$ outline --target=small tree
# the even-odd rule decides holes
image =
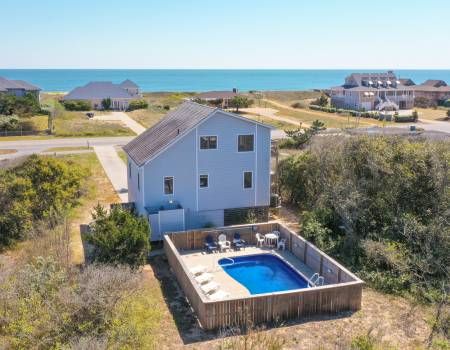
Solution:
[[[235,108],[237,113],[239,110],[239,108],[246,108],[250,107],[253,103],[253,100],[247,98],[243,96],[235,96],[234,98],[230,100],[229,105],[231,107]]]
[[[103,99],[101,103],[104,110],[109,110],[111,108],[112,102],[110,97]]]
[[[328,105],[328,97],[324,94],[323,93],[320,97],[315,100],[314,99],[311,103],[311,105],[315,105],[319,106],[324,107]]]
[[[150,248],[149,240],[150,236],[150,228],[148,222],[142,217],[136,217],[132,212],[123,209],[119,206],[114,206],[109,213],[99,204],[94,209],[93,215],[94,222],[91,233],[88,234],[87,241],[94,245],[94,250],[93,259],[97,262],[119,264],[127,264],[136,267],[145,264]]]
[[[291,141],[285,145],[297,148],[302,148],[300,147],[309,142],[312,137],[320,131],[326,129],[323,122],[319,120],[315,120],[309,129],[302,129],[301,126],[297,129],[293,130],[285,130],[286,134]],[[290,147],[285,147],[288,148]]]

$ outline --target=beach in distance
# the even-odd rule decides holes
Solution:
[[[28,81],[40,87],[47,92],[68,92],[76,87],[84,85],[91,81],[111,81],[117,83],[129,78],[134,81],[141,87],[141,91],[148,92],[168,91],[191,92],[214,90],[230,90],[237,87],[240,91],[259,90],[294,90],[325,89],[342,84],[345,78],[353,72],[381,72],[386,70],[368,69],[329,70],[277,69],[126,69],[0,69],[0,76],[10,79],[18,79]],[[437,79],[450,81],[450,70],[394,70],[399,78],[410,78],[418,85],[428,79]]]

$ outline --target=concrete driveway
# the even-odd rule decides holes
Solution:
[[[110,121],[119,121],[121,122],[133,131],[138,135],[144,132],[146,129],[145,127],[138,123],[133,119],[128,116],[125,112],[112,112],[106,115],[101,115],[95,116],[92,118],[93,120]]]
[[[94,149],[97,156],[99,160],[114,188],[118,194],[120,198],[122,203],[128,202],[127,175],[127,168],[125,164],[116,151],[113,146],[95,146]]]

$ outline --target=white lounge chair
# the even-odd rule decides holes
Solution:
[[[280,250],[285,250],[286,246],[286,238],[282,238],[282,239],[278,241],[277,245],[277,249]]]
[[[189,269],[190,272],[195,276],[199,275],[205,272],[206,272],[206,267],[201,265],[197,265]]]
[[[265,238],[260,233],[256,233],[257,246],[261,246],[261,247],[263,246],[265,242]]]
[[[220,234],[218,237],[218,244],[220,248],[221,251],[232,248],[231,247],[231,242],[227,240],[227,238],[225,234]]]
[[[213,275],[209,273],[204,273],[200,275],[196,277],[195,276],[195,280],[200,284],[204,284],[209,282],[213,279]]]
[[[215,301],[224,299],[228,297],[229,297],[230,294],[229,293],[222,290],[218,290],[218,291],[214,293],[209,295],[209,297],[210,299]]]
[[[200,286],[201,290],[207,295],[212,293],[216,291],[220,288],[220,285],[217,283],[213,281],[206,284]]]

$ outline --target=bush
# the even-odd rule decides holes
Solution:
[[[20,121],[18,117],[14,115],[10,115],[8,116],[4,115],[0,115],[0,131],[10,131],[17,130],[20,126]]]
[[[112,105],[112,101],[110,97],[103,99],[101,102],[102,108],[105,110],[110,110]]]
[[[298,109],[303,109],[305,106],[300,102],[296,102],[290,105],[292,106],[290,107]]]
[[[443,106],[448,107],[450,107],[450,99],[448,99],[443,102]]]
[[[448,279],[450,260],[450,236],[448,203],[450,202],[449,169],[450,150],[449,143],[433,142],[396,137],[355,137],[347,139],[343,137],[317,140],[317,144],[299,155],[286,158],[279,163],[279,188],[284,202],[302,208],[302,233],[323,249],[342,260],[354,269],[370,285],[384,291],[399,294],[410,294],[425,301],[435,301],[442,295],[442,283]]]
[[[28,93],[24,97],[19,97],[6,93],[0,93],[0,115],[9,115],[28,116],[40,113],[41,110],[38,98],[34,94]]]
[[[88,111],[92,110],[92,107],[90,101],[84,100],[63,100],[62,103],[65,109],[69,111]]]
[[[321,106],[319,107],[324,107],[328,105],[328,97],[324,94],[323,93],[320,97],[315,100],[314,99],[311,103],[311,105]]]
[[[415,97],[414,102],[414,106],[417,107],[422,108],[435,107],[436,105],[436,103],[434,101],[424,97]]]
[[[131,111],[139,109],[147,109],[148,107],[148,103],[146,100],[142,99],[140,100],[134,100],[130,102],[128,107],[128,111]]]
[[[51,227],[56,225],[61,216],[77,204],[82,192],[83,179],[86,175],[86,170],[81,169],[72,163],[52,158],[33,155],[20,165],[14,168],[0,171],[0,249],[26,237],[35,228],[43,223]]]
[[[163,108],[167,111],[171,110],[170,109],[170,106],[168,105],[164,105]]]
[[[243,96],[235,96],[234,98],[229,101],[229,106],[236,109],[236,112],[238,112],[240,108],[246,108],[250,107],[253,103],[253,100],[247,98]]]
[[[143,217],[137,217],[130,211],[123,209],[119,206],[113,206],[109,214],[102,206],[97,205],[92,215],[94,220],[92,227],[92,232],[87,235],[87,241],[94,245],[94,249],[93,260],[101,263],[126,264],[137,267],[146,263],[150,247],[149,241],[150,237],[150,228],[147,220]]]

